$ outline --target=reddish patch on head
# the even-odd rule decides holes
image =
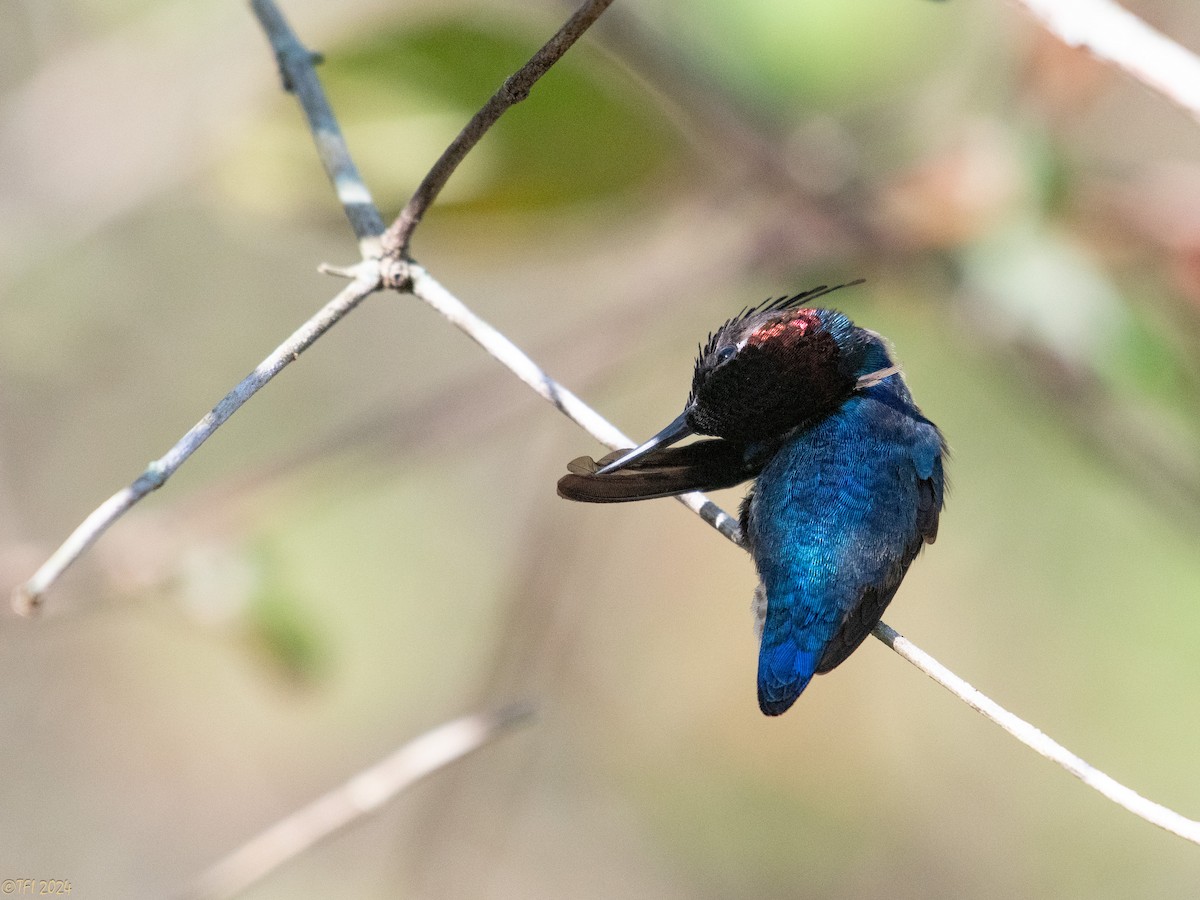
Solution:
[[[750,344],[759,346],[781,340],[786,343],[790,343],[803,336],[820,324],[813,310],[802,309],[787,318],[767,323],[750,334],[746,342]]]

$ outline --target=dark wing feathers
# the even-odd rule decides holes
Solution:
[[[918,505],[916,534],[905,548],[903,555],[889,577],[882,583],[865,589],[860,601],[826,647],[816,669],[816,673],[825,673],[837,667],[859,646],[872,631],[896,593],[910,565],[926,543],[933,543],[936,538],[939,518],[943,502],[943,480],[941,457],[935,460],[933,478],[918,481]]]
[[[935,459],[933,477],[929,479],[922,479],[918,484],[917,530],[924,543],[933,544],[937,538],[939,518],[944,498],[944,480],[942,459],[940,455]]]
[[[584,502],[623,502],[672,496],[697,490],[711,490],[734,486],[757,475],[762,466],[746,462],[745,446],[720,439],[705,439],[681,446],[652,451],[614,472],[604,475],[594,475],[597,468],[627,451],[617,451],[597,461],[582,456],[568,464],[569,473],[558,481],[558,494],[567,499]]]
[[[919,538],[906,549],[905,557],[887,582],[865,588],[860,601],[826,647],[815,671],[819,673],[826,673],[840,665],[869,635],[894,597],[907,570],[923,543]]]

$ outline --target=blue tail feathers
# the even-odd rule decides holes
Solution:
[[[810,681],[818,663],[821,654],[800,649],[791,635],[775,643],[765,636],[760,651],[758,681],[758,698],[761,711],[768,716],[778,716],[791,707]]]

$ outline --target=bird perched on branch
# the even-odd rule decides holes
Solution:
[[[613,453],[596,462],[585,456],[572,462],[557,487],[561,497],[584,502],[624,502],[727,487],[755,479],[739,511],[744,542],[754,559],[760,580],[754,598],[761,639],[758,673],[758,704],[765,715],[779,715],[791,706],[815,674],[831,671],[852,653],[877,624],[922,545],[934,541],[943,504],[945,443],[940,431],[916,406],[885,340],[836,311],[807,305],[837,289],[823,286],[805,293],[773,300],[741,312],[710,335],[695,364],[691,392],[682,414],[638,448]],[[680,446],[672,446],[693,433],[711,437]]]

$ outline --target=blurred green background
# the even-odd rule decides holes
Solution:
[[[1180,898],[1200,887],[1200,849],[1130,816],[1013,741],[873,640],[777,721],[756,710],[751,561],[672,501],[599,509],[558,501],[553,486],[569,458],[602,449],[412,297],[374,296],[226,424],[168,485],[115,527],[52,593],[40,620],[0,619],[0,878],[71,879],[75,898],[164,897],[245,839],[423,731],[461,713],[529,698],[537,719],[253,887],[250,898]],[[839,279],[868,278],[836,303],[894,342],[916,398],[950,439],[952,489],[938,541],[914,566],[886,620],[977,686],[1121,781],[1187,815],[1200,815],[1200,655],[1200,127],[1160,97],[1046,36],[1011,3],[907,0],[653,0],[619,4],[477,148],[418,232],[413,253],[448,287],[631,435],[645,438],[680,410],[697,342],[741,306]],[[10,0],[0,3],[0,560],[5,589],[22,581],[95,505],[138,474],[340,286],[315,265],[352,262],[356,248],[256,24],[242,3]],[[306,42],[328,57],[321,72],[360,166],[389,219],[473,109],[557,27],[569,7],[553,3],[293,0],[283,7]],[[1200,19],[1193,0],[1141,0],[1128,6],[1188,46],[1200,50]]]

